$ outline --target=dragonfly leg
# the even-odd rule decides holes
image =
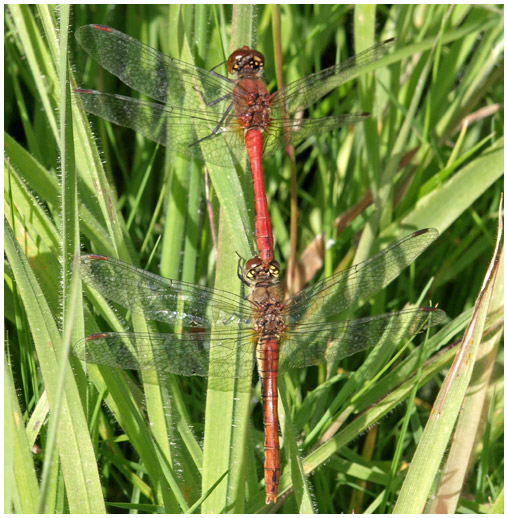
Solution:
[[[233,106],[232,102],[224,113],[221,119],[216,126],[209,135],[206,136],[189,145],[189,147],[195,146],[196,145],[206,140],[215,136],[219,131],[224,122],[227,117]]]
[[[231,98],[231,94],[227,94],[213,101],[207,102],[206,101],[204,102],[208,105],[206,106],[213,106],[224,100]]]
[[[228,93],[218,98],[211,101],[208,101],[205,97],[205,96],[204,92],[200,90],[196,85],[194,88],[193,88],[197,95],[199,95],[201,99],[206,106],[213,106],[221,102],[230,98],[231,98],[231,93]],[[218,74],[214,74],[221,78],[225,80],[232,81],[222,76]]]
[[[249,287],[251,287],[251,283],[250,283],[245,279],[244,274],[244,269],[241,265],[242,258],[237,252],[238,258],[239,256],[237,270],[237,275],[241,282],[245,285]]]
[[[219,63],[210,69],[209,72],[213,75],[227,81],[231,83],[235,83],[235,80],[234,80],[223,75],[215,71],[218,67],[223,65],[223,64],[227,62],[225,61]]]

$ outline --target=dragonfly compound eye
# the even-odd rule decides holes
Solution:
[[[246,262],[244,267],[245,277],[250,280],[254,279],[257,277],[258,273],[257,273],[259,268],[262,263],[261,259],[257,256],[250,259]]]
[[[235,73],[245,66],[245,59],[250,55],[251,51],[249,47],[245,46],[238,49],[233,52],[229,57],[227,61],[227,68],[230,73],[234,72]]]
[[[278,277],[280,272],[280,268],[277,262],[274,261],[270,263],[269,268],[269,273],[274,277]]]

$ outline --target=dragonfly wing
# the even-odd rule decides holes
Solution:
[[[279,119],[275,118],[271,120],[270,126],[265,130],[263,154],[268,155],[286,146],[287,138],[295,146],[308,137],[319,135],[330,132],[339,127],[356,123],[364,120],[370,116],[366,113],[358,113],[356,114],[346,114],[335,116],[313,119],[309,118],[299,119]]]
[[[396,344],[404,339],[408,339],[420,331],[444,322],[447,318],[443,311],[435,308],[417,308],[370,317],[338,322],[295,326],[291,326],[281,342],[279,363],[280,371],[284,371],[292,368],[300,368],[327,362],[334,362],[379,344],[391,343]]]
[[[365,300],[372,295],[386,286],[398,276],[400,272],[414,261],[438,235],[438,231],[434,229],[424,229],[415,232],[380,252],[373,257],[346,270],[337,273],[306,288],[288,300],[286,307],[287,321],[292,324],[305,323],[318,323],[325,322],[327,318],[339,315],[343,311],[351,307],[360,300]]]
[[[245,300],[234,294],[197,285],[164,278],[115,259],[97,255],[90,254],[80,257],[81,276],[83,280],[108,299],[120,304],[135,313],[144,315],[146,318],[173,324],[178,323],[188,327],[210,328],[214,324],[242,326],[249,326],[252,306]]]
[[[121,369],[148,371],[155,371],[162,375],[175,374],[188,376],[241,377],[249,375],[253,365],[253,345],[255,338],[254,332],[245,330],[241,332],[227,328],[219,328],[214,329],[213,335],[209,332],[173,334],[148,333],[96,333],[81,340],[73,346],[73,354],[82,361]]]
[[[228,79],[192,65],[167,56],[134,38],[112,28],[100,25],[85,25],[76,30],[76,38],[85,51],[107,70],[132,88],[154,99],[177,106],[185,106],[191,109],[203,109],[203,100],[216,113],[225,111],[224,107],[232,103],[230,98],[211,106],[210,103],[229,96],[235,85]]]
[[[291,83],[274,95],[273,102],[274,109],[286,105],[287,113],[291,114],[309,107],[325,95],[342,84],[376,67],[377,65],[370,66],[378,60],[393,47],[395,40],[391,39],[380,43],[348,59],[342,63],[328,68]]]
[[[119,125],[133,129],[148,138],[181,154],[221,166],[232,167],[243,159],[245,152],[241,131],[237,131],[239,121],[230,115],[223,121],[219,115],[200,111],[162,105],[157,103],[142,101],[129,97],[89,90],[77,90],[86,111]]]

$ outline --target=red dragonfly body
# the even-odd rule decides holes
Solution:
[[[361,299],[365,300],[389,283],[423,251],[437,236],[437,230],[427,229],[415,232],[364,262],[317,282],[284,302],[278,285],[279,267],[275,261],[268,263],[257,257],[246,262],[242,278],[253,289],[250,297],[245,299],[231,293],[160,277],[117,260],[98,255],[86,255],[81,258],[81,273],[84,280],[107,298],[151,319],[181,326],[182,331],[177,333],[96,333],[75,344],[74,355],[88,362],[126,369],[157,370],[161,375],[170,374],[231,377],[245,376],[245,368],[252,368],[253,344],[262,388],[261,394],[264,406],[266,503],[276,502],[280,472],[277,402],[277,375],[293,368],[299,368],[326,362],[334,362],[380,343],[397,343],[427,327],[443,322],[446,317],[443,311],[433,308],[419,308],[352,320],[337,320],[337,316]],[[214,361],[210,361],[210,351],[215,349]]]
[[[256,212],[255,226],[259,255],[266,264],[272,260],[273,237],[266,202],[262,170],[262,157],[286,146],[288,142],[296,144],[309,137],[366,119],[367,113],[349,114],[313,119],[296,116],[336,87],[358,75],[368,66],[380,58],[391,46],[394,40],[387,40],[345,61],[294,82],[270,95],[262,79],[264,55],[245,46],[233,52],[227,61],[228,72],[234,76],[234,80],[167,56],[131,37],[109,27],[101,25],[88,25],[77,29],[76,37],[81,46],[106,69],[131,87],[154,99],[160,103],[141,101],[128,97],[89,90],[77,90],[86,110],[113,122],[134,129],[147,137],[180,153],[222,166],[232,166],[241,162],[247,149],[253,177]]]
[[[266,495],[266,503],[275,502],[280,476],[280,457],[278,427],[278,406],[277,375],[279,371],[279,341],[285,330],[283,295],[279,287],[275,283],[279,274],[279,268],[277,263],[273,261],[268,264],[258,256],[249,260],[245,265],[245,275],[247,282],[252,281],[254,288],[249,299],[254,305],[254,328],[259,338],[256,353],[257,368],[261,384],[261,394],[264,407],[263,418],[265,438],[264,447],[265,451],[264,472]]]
[[[246,46],[232,53],[227,62],[228,72],[238,78],[234,91],[234,104],[235,114],[240,124],[244,129],[244,134],[245,145],[249,158],[253,180],[255,211],[255,235],[257,243],[259,256],[267,265],[273,258],[273,238],[266,198],[262,166],[263,132],[270,126],[270,106],[272,97],[268,92],[265,84],[261,79],[264,67],[264,55]]]

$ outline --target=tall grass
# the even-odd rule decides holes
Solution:
[[[86,303],[74,296],[72,258],[81,250],[114,256],[163,275],[239,293],[236,251],[245,259],[254,254],[252,190],[248,172],[209,167],[208,191],[201,164],[190,162],[127,130],[87,116],[71,101],[73,85],[133,95],[78,48],[73,35],[77,27],[89,23],[108,24],[170,55],[209,69],[227,56],[232,47],[249,44],[264,52],[269,90],[276,91],[272,7],[243,7],[233,13],[231,6],[76,6],[70,14],[65,6],[6,6],[5,29],[5,322],[8,366],[6,373],[6,512],[101,512],[128,508],[149,512],[266,512],[262,479],[262,424],[258,379],[236,382],[177,377],[162,381],[143,375],[141,384],[124,372],[82,363],[67,354],[70,344],[97,330],[148,329],[151,323],[126,317],[87,290]],[[503,13],[494,6],[410,6],[286,5],[281,7],[283,72],[286,83],[321,69],[379,41],[396,35],[398,42],[377,70],[339,88],[310,109],[309,117],[320,117],[339,112],[372,111],[368,122],[311,139],[297,148],[297,270],[291,281],[304,284],[367,257],[417,228],[436,227],[442,235],[408,270],[354,315],[361,316],[400,309],[407,303],[439,303],[452,320],[432,337],[420,336],[396,365],[366,353],[347,358],[335,372],[324,365],[285,374],[280,398],[283,469],[278,507],[282,512],[390,512],[411,502],[401,488],[439,390],[457,349],[450,346],[463,332],[481,288],[494,245],[503,168]],[[429,441],[423,455],[437,461],[444,474],[463,473],[451,498],[437,472],[421,471],[436,484],[419,497],[451,512],[486,512],[502,490],[503,373],[499,344],[500,314],[492,313],[490,352],[482,353],[463,405],[471,419],[459,421],[449,448],[465,443],[468,447],[443,463]],[[264,161],[265,179],[276,244],[275,257],[285,266],[290,252],[291,166],[282,151]]]

